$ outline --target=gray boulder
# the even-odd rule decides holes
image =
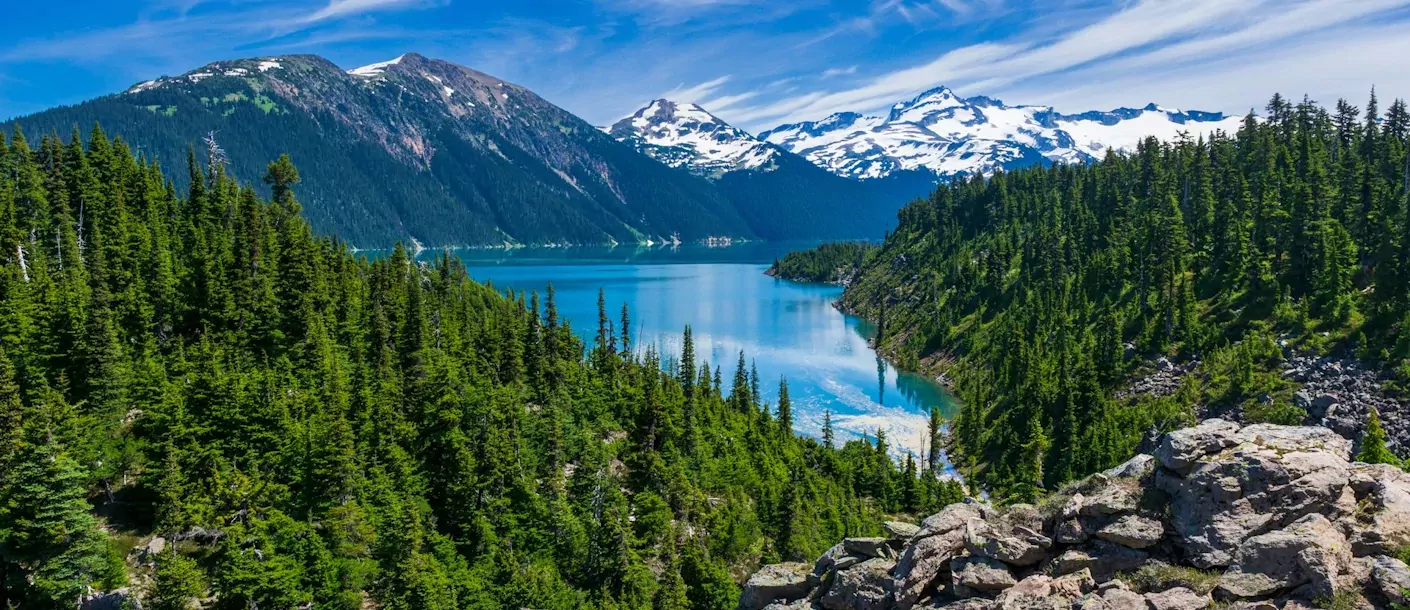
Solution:
[[[820,578],[833,568],[838,559],[847,556],[843,543],[838,543],[822,554],[816,561],[813,568],[813,574]]]
[[[826,610],[887,610],[891,583],[890,571],[896,563],[888,559],[872,558],[848,570],[836,573],[832,583],[819,602]]]
[[[1142,478],[1152,473],[1156,464],[1156,458],[1149,454],[1139,454],[1122,464],[1101,472],[1105,476],[1113,478]]]
[[[995,600],[1002,610],[1068,610],[1077,601],[1095,588],[1095,583],[1088,572],[1080,572],[1055,579],[1043,574],[1033,574],[1000,593]]]
[[[1050,572],[1056,574],[1067,574],[1087,569],[1100,581],[1105,581],[1117,573],[1133,570],[1145,564],[1149,559],[1149,554],[1145,551],[1130,548],[1102,540],[1095,540],[1086,545],[1068,549],[1049,563],[1047,567]]]
[[[1210,606],[1211,600],[1209,596],[1199,594],[1194,591],[1184,587],[1175,587],[1162,592],[1145,594],[1145,600],[1151,610],[1204,610]]]
[[[883,528],[892,539],[905,540],[909,540],[915,537],[920,531],[920,527],[914,524],[898,521],[887,521],[883,523]]]
[[[1073,497],[1074,502],[1080,500],[1075,506],[1069,505],[1068,510],[1075,515],[1091,517],[1105,517],[1133,512],[1138,508],[1142,492],[1141,484],[1133,479],[1113,479],[1100,475],[1095,475],[1091,483],[1099,487],[1086,495],[1078,495]]]
[[[1399,548],[1410,543],[1410,474],[1391,465],[1355,463],[1351,467],[1350,483],[1359,509],[1344,522],[1344,528],[1349,530],[1353,553],[1358,556],[1383,555],[1393,553]]]
[[[965,545],[971,554],[990,558],[1015,566],[1029,566],[1037,564],[1048,556],[1047,550],[1052,544],[1051,540],[1023,526],[1010,526],[1004,531],[1006,523],[995,526],[981,520],[973,519],[965,525]]]
[[[923,520],[921,524],[921,531],[915,536],[920,537],[939,534],[954,530],[963,528],[970,519],[986,519],[992,516],[991,510],[971,498],[964,501],[948,505],[939,512]]]
[[[1410,603],[1410,569],[1405,562],[1398,559],[1386,556],[1380,556],[1375,558],[1372,570],[1372,579],[1383,594],[1393,603],[1403,605]]]
[[[1147,602],[1143,596],[1128,589],[1110,589],[1101,593],[1101,599],[1110,610],[1147,610]]]
[[[1351,442],[1347,439],[1329,429],[1318,426],[1285,426],[1270,424],[1252,424],[1239,430],[1237,437],[1240,443],[1252,443],[1284,452],[1310,452],[1317,451],[1331,453],[1347,461],[1351,459]]]
[[[985,592],[996,592],[1009,588],[1017,582],[1006,564],[991,558],[982,556],[967,555],[952,560],[951,565],[952,581],[958,593],[967,590]]]
[[[1064,544],[1078,544],[1087,541],[1090,535],[1085,525],[1081,519],[1071,518],[1062,522],[1055,528],[1053,537],[1056,542]]]
[[[1188,472],[1197,461],[1212,453],[1219,451],[1237,444],[1238,424],[1222,419],[1210,419],[1202,422],[1194,427],[1170,432],[1162,438],[1154,456],[1164,467],[1177,472]]]
[[[951,602],[945,605],[935,607],[940,610],[993,610],[999,606],[994,600],[983,598],[968,598]]]
[[[1350,465],[1336,453],[1324,451],[1286,451],[1273,445],[1290,446],[1286,436],[1263,434],[1241,435],[1245,441],[1236,448],[1222,453],[1220,458],[1202,461],[1183,477],[1164,471],[1157,472],[1154,483],[1170,496],[1170,523],[1174,539],[1196,567],[1205,568],[1229,565],[1244,540],[1251,536],[1278,529],[1307,514],[1318,513],[1335,517],[1353,510],[1355,501],[1346,486]]]
[[[880,537],[871,537],[869,538],[846,538],[843,542],[844,550],[849,554],[873,558],[890,558],[892,551],[888,543],[888,539]]]
[[[1131,514],[1122,517],[1098,530],[1095,534],[1096,537],[1134,549],[1144,549],[1154,545],[1160,541],[1164,531],[1161,522],[1157,520]]]
[[[77,607],[81,610],[126,610],[130,608],[139,610],[143,607],[139,598],[130,590],[126,588],[121,588],[108,592],[98,592],[82,597]]]
[[[776,601],[791,601],[807,597],[818,583],[818,578],[812,572],[812,565],[800,562],[767,565],[751,576],[746,583],[737,607],[740,610],[760,610]]]
[[[1225,597],[1253,598],[1270,596],[1309,584],[1308,593],[1314,597],[1330,597],[1335,591],[1336,578],[1351,565],[1351,554],[1345,537],[1333,523],[1319,514],[1311,514],[1281,530],[1253,537],[1245,541],[1239,551],[1235,562],[1220,579],[1218,589]]]
[[[764,607],[763,610],[810,610],[812,607],[812,602],[807,599],[803,599],[790,602],[776,602]]]
[[[847,570],[863,562],[866,558],[860,557],[856,555],[844,555],[844,556],[836,560],[833,566],[833,570],[838,572]]]
[[[964,549],[964,530],[956,529],[945,533],[918,539],[905,548],[895,568],[893,586],[895,606],[900,610],[909,610],[918,601],[936,588],[938,575],[949,568],[951,560]]]

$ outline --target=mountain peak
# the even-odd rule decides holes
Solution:
[[[309,68],[330,73],[340,72],[339,68],[321,56],[306,54],[291,54],[215,61],[177,76],[163,76],[133,85],[124,92],[130,94],[170,85],[193,85],[212,77],[254,78],[281,74],[293,67]]]
[[[711,174],[743,169],[756,169],[768,163],[778,151],[751,135],[728,124],[696,104],[659,98],[603,130],[608,134],[673,167],[686,167],[699,174]]]
[[[897,102],[884,116],[874,117],[850,113],[836,113],[820,121],[784,125],[760,134],[764,139],[800,155],[829,171],[851,178],[881,178],[898,171],[927,170],[942,177],[995,171],[1037,163],[1086,163],[1104,156],[1107,150],[1131,150],[1147,135],[1170,140],[1183,131],[1208,133],[1217,130],[1231,131],[1238,127],[1220,113],[1178,110],[1152,103],[1140,109],[1122,108],[1064,116],[1048,106],[1008,106],[998,99],[982,96],[960,98],[947,87],[940,86],[924,91],[908,101]]]

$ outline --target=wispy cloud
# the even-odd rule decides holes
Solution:
[[[153,6],[151,11],[132,23],[103,28],[58,33],[45,38],[21,39],[8,48],[0,48],[0,62],[62,60],[86,62],[119,57],[141,60],[167,60],[189,68],[192,58],[214,53],[296,46],[302,43],[296,36],[305,35],[302,44],[340,42],[395,36],[416,36],[422,33],[396,29],[371,29],[368,22],[352,22],[370,13],[436,6],[444,0],[331,0],[325,4],[275,3],[263,1],[225,3],[208,0],[173,0]]]
[[[717,91],[730,80],[731,76],[727,75],[693,85],[680,85],[664,93],[661,97],[675,101],[697,103],[701,100],[709,97]]]
[[[710,98],[699,101],[698,104],[712,113],[726,111],[732,109],[741,103],[755,98],[760,95],[760,91],[747,91],[741,93]]]
[[[413,5],[424,4],[424,0],[329,0],[328,4],[322,8],[307,15],[301,20],[305,23],[313,23],[376,11],[404,8]]]
[[[1070,89],[1074,84],[1061,82],[1067,75],[1102,88],[1113,79],[1123,79],[1145,72],[1165,73],[1191,62],[1201,63],[1228,59],[1227,54],[1274,43],[1292,58],[1306,55],[1294,47],[1296,37],[1410,5],[1410,0],[1304,0],[1297,2],[1202,0],[1138,0],[1098,18],[1053,32],[1021,31],[1003,39],[975,43],[944,51],[935,59],[882,72],[853,87],[842,89],[817,89],[734,109],[725,118],[761,128],[770,122],[815,119],[842,110],[872,111],[927,88],[944,84],[976,94],[1003,94],[1014,89],[1033,93],[1038,103],[1045,103],[1042,92]],[[974,8],[963,2],[956,2],[951,8],[960,12]],[[1404,40],[1406,27],[1397,26]]]
[[[827,68],[821,75],[822,78],[830,78],[840,76],[856,74],[859,66],[854,65],[844,68]]]

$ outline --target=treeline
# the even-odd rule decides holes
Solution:
[[[1396,371],[1400,384],[1410,381],[1410,231],[1406,197],[1410,189],[1410,114],[1399,100],[1382,115],[1374,93],[1363,110],[1343,100],[1330,111],[1305,98],[1298,104],[1274,95],[1262,117],[1248,116],[1237,133],[1163,143],[1148,138],[1130,155],[1111,154],[1095,165],[1036,168],[956,181],[902,210],[899,225],[843,297],[844,306],[880,320],[882,347],[900,361],[919,367],[946,363],[963,405],[950,437],[951,457],[961,472],[1009,501],[1030,500],[1064,482],[1128,459],[1146,432],[1188,423],[1200,411],[1259,421],[1298,423],[1306,414],[1290,402],[1291,388],[1275,371],[1284,348],[1324,351],[1344,349]],[[1138,368],[1160,356],[1201,358],[1200,370],[1172,397],[1117,401],[1114,394]]]
[[[796,281],[846,284],[862,266],[868,255],[877,250],[877,245],[866,242],[829,242],[808,250],[790,252],[783,259],[776,259],[766,273],[771,276]]]
[[[764,562],[814,557],[843,536],[875,532],[883,513],[929,511],[959,497],[959,486],[912,459],[894,464],[883,436],[835,446],[830,425],[820,441],[794,436],[786,383],[758,379],[743,363],[698,362],[687,328],[682,355],[664,355],[633,344],[627,310],[614,319],[603,302],[595,339],[586,344],[557,313],[554,294],[502,294],[470,280],[456,259],[415,262],[401,247],[378,261],[355,257],[338,241],[313,235],[293,191],[300,175],[286,156],[269,165],[263,177],[272,199],[190,154],[183,193],[154,165],[95,127],[88,141],[46,136],[33,149],[20,132],[0,144],[0,607],[73,608],[86,591],[131,587],[149,609],[180,610],[198,598],[206,608],[566,609],[734,607],[740,579]],[[131,550],[154,534],[169,542],[155,557]]]

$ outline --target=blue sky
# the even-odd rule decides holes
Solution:
[[[1052,105],[1065,112],[1159,103],[1166,106],[1243,113],[1276,91],[1331,102],[1341,95],[1360,105],[1373,84],[1386,97],[1410,97],[1410,0],[903,0],[236,0],[66,0],[42,2],[3,1],[7,35],[0,42],[0,119],[114,92],[155,76],[179,74],[214,60],[294,53],[317,53],[348,69],[413,51],[463,64],[523,85],[596,124],[606,124],[657,97],[697,102],[736,126],[758,130],[793,121],[822,118],[834,111],[874,111],[939,84],[965,95],[989,95],[1013,103]]]

